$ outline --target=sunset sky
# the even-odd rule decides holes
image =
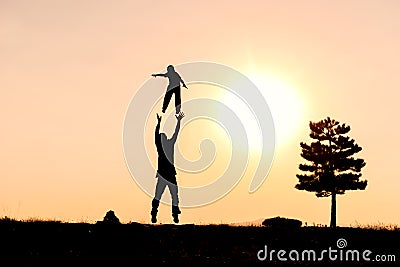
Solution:
[[[350,136],[364,149],[356,155],[366,160],[362,178],[369,180],[365,191],[349,191],[338,197],[337,218],[339,226],[362,224],[400,224],[399,202],[400,198],[399,152],[400,46],[400,2],[395,0],[323,1],[101,1],[40,0],[36,1],[2,0],[0,4],[0,116],[2,124],[0,136],[0,217],[7,216],[20,219],[35,218],[93,222],[100,220],[111,208],[123,222],[135,221],[149,224],[151,199],[133,180],[125,162],[122,141],[125,112],[136,91],[156,72],[165,71],[167,65],[198,61],[216,62],[231,67],[250,77],[263,93],[274,117],[277,139],[275,155],[271,170],[262,186],[251,195],[248,191],[253,165],[235,188],[222,199],[203,207],[182,209],[181,223],[227,223],[251,221],[261,218],[280,216],[299,219],[310,224],[330,224],[330,198],[316,198],[314,193],[296,190],[298,165],[304,162],[300,155],[300,141],[310,143],[308,123],[330,117],[351,126]],[[182,132],[183,153],[192,158],[191,151],[198,150],[198,140],[221,132],[215,125],[207,129],[211,132],[197,132],[193,125]],[[187,185],[207,183],[213,178],[204,174],[195,181],[189,175],[178,173],[178,182]],[[183,92],[183,99],[201,97],[213,91],[189,84],[189,90]],[[160,205],[159,223],[171,223],[170,206]],[[223,171],[226,161],[218,152],[213,171]],[[157,119],[149,116],[149,135]],[[223,147],[229,145],[222,136],[216,143]],[[218,96],[224,102],[230,98]],[[182,121],[191,118],[189,113]]]

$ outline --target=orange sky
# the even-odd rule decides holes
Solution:
[[[217,202],[200,208],[183,209],[181,223],[224,223],[253,220],[264,217],[281,216],[297,218],[309,223],[329,224],[330,199],[317,199],[314,194],[294,189],[300,156],[299,141],[308,141],[308,120],[315,121],[330,116],[351,126],[350,134],[364,150],[357,155],[367,162],[362,176],[369,181],[365,191],[350,191],[338,198],[338,225],[389,223],[400,224],[400,215],[396,208],[400,202],[398,164],[400,145],[397,117],[399,113],[400,63],[400,2],[393,0],[375,1],[200,1],[191,4],[185,1],[42,1],[0,1],[0,114],[2,125],[0,144],[0,216],[23,218],[30,217],[92,222],[100,219],[111,208],[122,221],[149,222],[150,198],[133,182],[124,160],[122,144],[122,128],[126,109],[134,93],[154,72],[164,70],[167,65],[195,61],[212,61],[232,67],[245,74],[272,77],[286,85],[296,97],[301,113],[296,119],[292,134],[278,143],[271,172],[259,190],[252,194],[246,192],[251,177],[244,177],[232,192]],[[160,209],[160,222],[171,223],[170,208],[163,205]],[[284,99],[279,104],[279,112],[294,112]],[[190,89],[183,97],[191,95]]]

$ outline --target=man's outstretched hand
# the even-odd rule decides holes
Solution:
[[[161,122],[161,118],[162,118],[157,112],[157,118],[159,124]]]
[[[186,115],[181,111],[180,113],[175,115],[178,121],[182,120],[182,118]]]

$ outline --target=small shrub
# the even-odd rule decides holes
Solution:
[[[302,221],[295,219],[279,217],[275,217],[273,218],[269,218],[265,219],[262,223],[262,225],[267,227],[284,228],[298,228],[302,226]]]
[[[103,221],[99,221],[96,223],[115,224],[120,224],[120,221],[115,214],[116,213],[112,210],[109,210],[106,214],[103,219]]]

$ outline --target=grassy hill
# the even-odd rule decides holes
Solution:
[[[302,250],[315,250],[318,258],[321,251],[330,247],[338,250],[337,240],[341,238],[346,240],[347,246],[342,249],[344,255],[348,249],[356,249],[361,252],[367,249],[373,251],[369,258],[373,259],[376,255],[394,255],[396,262],[380,262],[379,266],[398,266],[400,259],[400,230],[349,228],[302,227],[293,229],[274,227],[250,226],[208,225],[152,225],[135,223],[123,224],[105,224],[71,223],[37,221],[25,222],[2,219],[0,223],[0,235],[1,239],[0,252],[1,261],[11,263],[4,266],[138,266],[140,262],[162,265],[181,265],[200,266],[221,265],[250,266],[254,265],[273,266],[322,266],[347,266],[351,265],[358,266],[374,265],[378,262],[329,260],[327,254],[322,261],[299,260],[294,262],[287,257],[291,250],[298,250],[301,256]],[[266,246],[269,252],[274,249],[273,260],[267,259],[261,262],[257,257],[257,253]],[[286,250],[286,262],[279,261],[276,255],[278,250]]]

